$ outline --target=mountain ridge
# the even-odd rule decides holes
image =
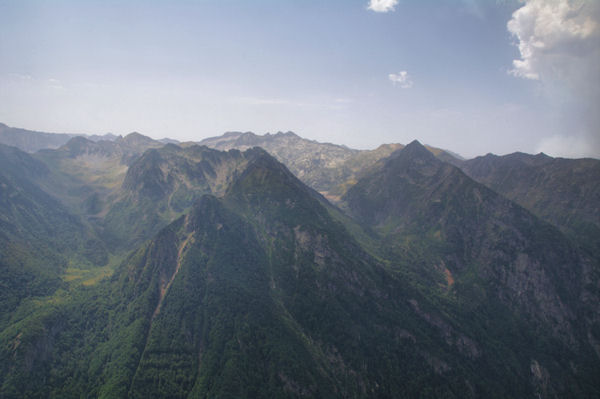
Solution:
[[[595,377],[600,369],[600,277],[598,260],[572,235],[476,180],[416,140],[405,146],[387,145],[374,152],[359,152],[329,171],[348,177],[333,206],[305,176],[294,172],[264,148],[221,151],[190,143],[167,144],[134,134],[111,143],[75,138],[62,148],[29,155],[15,148],[0,146],[0,224],[0,263],[5,307],[0,312],[0,395],[4,397],[290,397],[596,397],[600,392]],[[71,279],[74,270],[83,270],[86,238],[97,240],[91,249],[106,249],[109,264],[85,266],[96,276],[108,275],[83,284]],[[59,263],[47,280],[42,273],[52,269],[44,249],[16,252],[3,245],[26,230],[37,236]],[[12,273],[24,264],[38,277],[42,290],[27,288],[17,302],[10,302],[13,290],[24,286],[20,276]],[[541,169],[554,162],[541,155],[532,160],[520,153],[510,158],[511,165],[521,159]],[[71,221],[75,223],[59,235],[56,224]],[[300,141],[299,136],[283,133],[278,138]],[[250,134],[241,141],[253,143]]]
[[[50,133],[11,127],[0,122],[0,143],[7,145],[14,146],[26,152],[33,153],[43,149],[55,149],[61,146],[74,137],[86,137],[95,141],[104,140],[112,141],[119,137],[109,133],[102,135],[93,135],[66,133]]]
[[[466,161],[459,167],[470,176],[530,210],[543,219],[557,226],[570,235],[577,237],[597,258],[600,254],[600,211],[597,206],[600,201],[600,190],[594,182],[600,180],[600,161],[591,158],[575,159],[553,158],[542,153],[535,155],[515,153],[504,156],[487,155]]]
[[[562,277],[545,276],[537,287],[533,286],[537,299],[525,306],[545,306],[549,303],[555,303],[542,312],[534,310],[533,314],[553,314],[559,322],[554,326],[563,334],[570,335],[570,321],[576,312],[567,310],[563,303],[567,297],[572,304],[578,301],[570,292],[584,292],[583,273],[585,268],[568,240],[553,226],[538,221],[532,214],[479,183],[472,180],[456,167],[439,161],[416,141],[390,157],[381,170],[365,177],[349,190],[344,199],[353,215],[378,229],[384,236],[394,241],[411,232],[431,237],[432,243],[444,243],[454,250],[448,253],[442,245],[440,254],[442,263],[457,277],[466,272],[469,264],[493,265],[507,263],[515,276],[505,275],[506,297],[519,298],[519,269],[538,270],[541,276],[546,273],[559,273]],[[558,281],[557,292],[548,294],[546,289],[549,281]],[[502,269],[479,270],[480,275],[507,273]],[[578,267],[567,270],[556,259],[567,256],[566,264]],[[555,242],[554,247],[537,247],[546,242]],[[531,256],[540,257],[539,261],[532,260]],[[543,271],[550,265],[556,269]],[[485,242],[493,241],[491,246]]]

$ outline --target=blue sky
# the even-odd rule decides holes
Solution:
[[[361,148],[374,148],[383,143],[419,141],[455,151],[468,157],[487,153],[534,152],[544,151],[552,155],[600,157],[598,120],[600,76],[599,1],[571,0],[484,1],[468,0],[329,0],[84,1],[0,1],[0,121],[12,126],[45,131],[126,134],[134,130],[156,138],[170,137],[182,140],[196,140],[234,130],[261,133],[292,130],[303,137]]]

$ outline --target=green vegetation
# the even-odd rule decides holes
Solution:
[[[169,145],[126,159],[129,166],[121,184],[93,178],[91,168],[67,175],[53,168],[64,155],[45,154],[46,164],[15,150],[8,151],[1,172],[0,289],[0,398],[44,397],[49,398],[286,398],[291,397],[416,398],[598,397],[600,360],[594,348],[600,340],[596,265],[561,231],[438,159],[416,142],[386,160],[375,162],[347,192],[338,209],[295,177],[286,167],[261,149],[222,152],[199,146],[180,147]],[[33,170],[87,195],[84,207],[64,196],[62,203],[47,193]],[[83,141],[70,143],[68,154],[97,153],[98,148]],[[121,146],[149,145],[146,139],[133,134]]]
[[[552,158],[542,153],[534,155],[516,153],[500,157],[490,154],[461,163],[460,167],[470,176],[531,211],[541,218],[555,225],[572,237],[578,244],[597,258],[600,254],[600,216],[597,205],[600,200],[600,190],[597,183],[600,179],[600,161],[593,159],[574,159]]]

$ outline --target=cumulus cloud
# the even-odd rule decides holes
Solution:
[[[594,0],[521,0],[522,6],[514,12],[506,27],[516,40],[520,55],[519,59],[514,60],[510,73],[516,77],[539,81],[548,101],[555,104],[557,110],[568,124],[569,135],[574,142],[568,145],[572,154],[578,151],[583,155],[589,155],[592,150],[595,156],[600,156],[600,114],[598,110],[600,106],[600,1]],[[540,142],[540,147],[557,148],[567,144],[565,137],[551,136]],[[584,143],[590,151],[583,151]]]
[[[576,63],[578,58],[584,58],[597,50],[600,44],[598,40],[600,32],[599,24],[595,19],[598,13],[598,2],[594,0],[585,1],[561,0],[525,0],[524,5],[513,13],[512,18],[507,25],[509,32],[516,38],[521,58],[513,61],[513,68],[510,72],[515,76],[532,79],[552,78],[548,74],[560,73],[560,69],[568,68],[568,63]]]
[[[384,12],[394,11],[395,7],[398,3],[398,0],[370,0],[369,4],[368,9],[377,12]]]
[[[393,82],[394,85],[399,85],[401,88],[406,89],[410,88],[413,86],[413,82],[410,77],[407,71],[401,71],[397,73],[392,73],[388,75],[389,80]]]

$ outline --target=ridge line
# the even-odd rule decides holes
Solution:
[[[160,294],[158,304],[151,317],[147,332],[144,346],[139,358],[137,367],[129,385],[129,393],[131,393],[132,388],[139,370],[140,364],[146,352],[148,345],[151,331],[155,317],[159,314],[165,297],[169,289],[180,269],[183,257],[183,253],[188,243],[193,239],[194,232],[188,233],[184,240],[180,245],[178,251],[175,270],[165,287],[160,287]],[[185,226],[187,226],[188,218],[186,215]]]

